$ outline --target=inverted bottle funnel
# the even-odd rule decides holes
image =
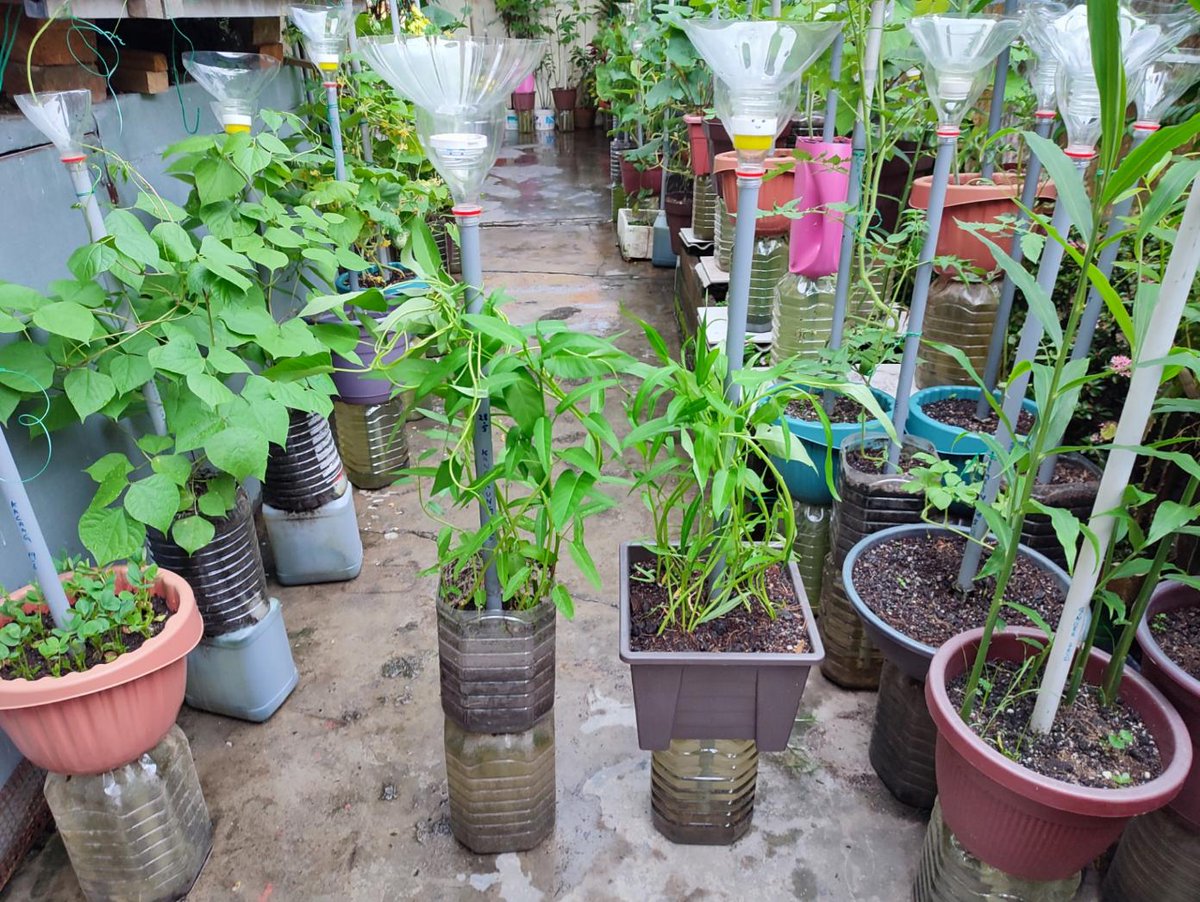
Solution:
[[[712,19],[689,19],[681,22],[686,34],[711,68],[716,80],[714,96],[716,111],[733,140],[741,168],[761,170],[775,138],[795,107],[801,75],[833,41],[843,25],[839,22],[724,21]]]
[[[905,24],[925,59],[924,71],[927,90],[938,114],[939,132],[957,136],[962,120],[975,103],[988,81],[988,71],[998,55],[1011,44],[1021,30],[1021,21],[1012,17],[980,15],[938,14],[915,17]]]
[[[272,57],[261,54],[212,51],[194,51],[183,55],[184,69],[214,98],[213,111],[226,133],[246,132],[250,130],[257,107],[257,99],[279,72],[279,62]]]
[[[534,70],[546,50],[546,43],[540,40],[429,37],[395,38],[366,37],[360,45],[367,64],[416,107],[417,136],[436,170],[445,180],[457,205],[476,203],[482,184],[498,153],[504,126],[504,106],[511,91]]]
[[[18,107],[28,120],[58,149],[63,162],[78,162],[86,157],[82,144],[83,138],[91,121],[91,96],[89,91],[83,89],[58,92],[42,92],[35,95],[29,94],[16,95],[14,99]]]
[[[1057,2],[1041,2],[1025,8],[1022,15],[1022,36],[1032,53],[1033,58],[1027,67],[1029,81],[1034,93],[1038,116],[1052,116],[1057,109],[1057,86],[1058,59],[1045,35],[1044,30],[1035,26],[1033,21],[1036,17],[1061,16],[1070,8],[1068,4]]]
[[[317,4],[301,4],[289,6],[288,16],[304,37],[304,46],[309,59],[324,73],[335,72],[339,65],[342,53],[346,46],[349,32],[354,25],[351,5],[339,3],[335,5]]]
[[[1200,51],[1189,49],[1179,49],[1161,57],[1146,67],[1139,89],[1134,97],[1138,113],[1134,128],[1144,131],[1154,131],[1161,125],[1162,118],[1187,90],[1200,80]]]

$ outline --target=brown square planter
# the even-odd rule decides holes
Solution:
[[[487,611],[474,608],[460,609],[437,601],[441,695],[444,713],[463,729],[473,733],[517,733],[531,729],[538,720],[551,710],[554,701],[556,609],[548,599],[528,611]]]
[[[760,751],[779,751],[786,748],[810,669],[818,665],[824,657],[823,646],[795,564],[788,565],[796,596],[800,601],[812,650],[806,654],[693,652],[635,652],[630,648],[631,626],[629,586],[630,564],[652,564],[654,555],[640,545],[624,542],[620,548],[620,657],[631,669],[639,747],[644,750],[667,750],[672,739],[739,739],[756,741]]]

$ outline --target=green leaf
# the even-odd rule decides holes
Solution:
[[[568,545],[568,550],[573,560],[590,583],[598,590],[602,588],[602,582],[597,569],[584,543],[580,537]]]
[[[216,372],[226,375],[251,372],[249,367],[242,358],[225,348],[213,347],[208,350],[206,358],[207,365]]]
[[[194,515],[179,519],[171,529],[171,538],[190,555],[195,553],[210,543],[215,535],[215,528],[211,522],[200,516]]]
[[[574,605],[569,590],[561,583],[556,583],[551,590],[551,597],[554,604],[559,613],[569,620],[574,618]]]
[[[89,281],[94,279],[102,273],[109,271],[118,260],[118,254],[115,248],[105,243],[94,243],[77,248],[68,259],[67,266],[79,281]]]
[[[260,479],[264,478],[269,447],[267,439],[263,434],[246,427],[229,427],[210,437],[204,444],[205,453],[212,464],[239,480],[252,476]]]
[[[86,470],[99,485],[89,507],[98,509],[107,506],[117,499],[128,485],[128,474],[134,469],[124,454],[113,452],[102,457]]]
[[[204,371],[205,363],[198,346],[193,338],[185,333],[180,333],[172,336],[168,342],[151,349],[148,355],[149,362],[157,369],[186,376]]]
[[[167,533],[175,516],[178,512],[181,500],[179,486],[166,475],[155,473],[131,484],[125,495],[124,506],[127,513],[137,521],[153,527],[163,534]]]
[[[1031,149],[1038,157],[1055,185],[1057,196],[1056,202],[1065,204],[1072,225],[1079,230],[1085,241],[1090,241],[1092,233],[1092,207],[1079,170],[1073,161],[1053,142],[1029,130],[1022,133]]]
[[[151,459],[151,468],[155,473],[159,473],[170,479],[172,483],[181,488],[186,486],[191,476],[193,468],[193,463],[190,458],[182,454],[161,454]]]
[[[1125,116],[1127,107],[1125,73],[1121,50],[1120,15],[1119,5],[1109,0],[1087,0],[1087,19],[1092,55],[1092,64],[1101,101],[1101,115],[1100,166],[1103,171],[1111,172],[1115,167],[1125,135]]]
[[[1141,179],[1166,155],[1172,152],[1178,147],[1191,141],[1200,131],[1200,113],[1196,113],[1183,123],[1162,128],[1155,132],[1125,156],[1116,170],[1104,186],[1101,203],[1105,205],[1112,204]]]
[[[142,355],[126,354],[118,350],[113,352],[107,356],[107,373],[112,379],[118,393],[123,394],[140,388],[152,379],[155,371],[148,358]]]
[[[103,305],[107,299],[107,294],[99,284],[91,281],[85,282],[74,280],[62,279],[51,281],[50,287],[60,300],[74,302],[89,308],[94,308]]]
[[[60,301],[41,306],[32,313],[32,320],[34,324],[48,332],[81,342],[89,342],[95,330],[96,321],[92,312],[78,303],[67,301]]]
[[[246,255],[255,262],[272,271],[288,266],[289,258],[285,254],[275,249],[264,246],[247,248]]]
[[[105,223],[115,243],[117,250],[137,263],[140,268],[159,267],[162,263],[157,244],[141,221],[128,210],[113,208],[105,218]]]
[[[1016,262],[1008,253],[982,233],[976,233],[976,237],[989,247],[997,262],[1010,277],[1024,296],[1031,310],[1041,322],[1049,340],[1057,347],[1062,344],[1063,334],[1057,310],[1048,294],[1039,284],[1033,275],[1021,264]]]
[[[101,509],[88,509],[80,518],[78,532],[81,541],[99,566],[141,554],[145,541],[145,526],[133,519],[122,509],[105,507]]]
[[[25,341],[17,341],[0,347],[0,383],[24,394],[40,394],[41,390],[48,389],[53,381],[55,369],[54,365],[47,355],[44,347]]]
[[[1200,506],[1185,506],[1170,500],[1165,500],[1157,508],[1147,536],[1147,544],[1153,544],[1165,537],[1173,534],[1196,518],[1200,512]]]
[[[1170,210],[1200,173],[1200,159],[1177,160],[1162,176],[1137,220],[1136,240],[1140,242],[1145,239],[1150,232]]]
[[[234,397],[233,392],[215,377],[206,373],[189,373],[186,377],[187,386],[192,392],[211,408],[216,408]]]
[[[1065,560],[1073,567],[1077,551],[1081,525],[1079,521],[1071,511],[1060,507],[1050,507],[1033,499],[1032,503],[1035,508],[1050,518],[1058,540],[1064,552]]]
[[[180,263],[190,262],[196,258],[197,252],[190,233],[177,223],[173,222],[160,222],[151,230],[150,234],[160,250],[163,257],[168,260]]]
[[[234,166],[222,159],[207,157],[195,165],[194,175],[196,191],[201,202],[206,204],[237,197],[246,186],[246,181]]]
[[[108,375],[85,367],[69,371],[64,380],[64,391],[81,420],[105,406],[116,394],[116,388],[113,381]]]

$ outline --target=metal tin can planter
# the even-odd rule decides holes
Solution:
[[[743,836],[750,827],[754,809],[758,764],[757,748],[753,742],[729,740],[673,740],[667,750],[653,751],[651,765],[651,795],[652,817],[655,828],[671,841],[678,844],[729,845]]]
[[[458,608],[439,600],[437,604],[439,662],[442,704],[445,715],[464,730],[477,733],[514,733],[532,729],[534,724],[550,712],[554,703],[556,607],[547,599],[528,611],[486,611],[474,607]]]
[[[749,295],[747,313],[747,331],[757,333],[770,332],[779,282],[787,272],[788,260],[788,247],[785,238],[767,237],[755,240],[751,262]]]
[[[1087,481],[1035,485],[1032,498],[1049,507],[1066,509],[1082,522],[1087,522],[1091,513],[1099,486],[1101,469],[1077,453],[1060,456],[1059,462],[1070,462],[1086,471],[1092,477]],[[1026,516],[1020,539],[1021,543],[1045,555],[1061,567],[1067,567],[1067,558],[1049,515],[1042,513],[1031,513]]]
[[[351,404],[335,401],[332,422],[337,447],[351,484],[360,489],[378,489],[393,484],[410,460],[405,426],[407,414],[404,396],[398,396],[378,404]]]
[[[946,344],[957,348],[965,354],[977,374],[982,374],[985,370],[991,335],[994,329],[999,300],[1000,283],[985,281],[966,283],[940,275],[930,288],[922,339],[921,355],[915,374],[917,388],[951,385],[975,385],[973,378],[953,357],[934,347],[932,343]]]
[[[672,739],[727,739],[754,740],[761,751],[780,751],[786,748],[810,669],[819,664],[825,652],[795,564],[788,564],[793,587],[803,612],[811,651],[804,654],[709,652],[638,652],[631,649],[630,565],[653,564],[653,555],[641,545],[623,543],[620,548],[620,658],[631,667],[639,746],[644,750],[667,750]]]
[[[788,358],[797,356],[807,360],[816,360],[829,341],[832,331],[836,278],[832,276],[812,280],[785,271],[779,282],[772,323],[774,338],[772,346],[772,363],[778,363]]]
[[[826,461],[832,452],[835,484],[840,470],[840,448],[845,441],[856,435],[866,435],[882,432],[882,426],[869,419],[859,422],[830,424],[831,439],[827,437],[823,423],[819,420],[804,420],[785,415],[786,424],[792,435],[802,443],[812,462],[811,466],[798,460],[786,460],[771,454],[771,461],[779,471],[793,500],[811,504],[826,505],[833,503],[833,495],[826,481],[825,468]],[[872,393],[886,414],[890,414],[894,404],[894,397],[880,390],[872,388]]]
[[[977,629],[955,636],[942,645],[930,663],[925,697],[938,731],[936,762],[939,801],[946,824],[967,851],[994,867],[1024,879],[1046,881],[1069,878],[1115,842],[1131,818],[1162,808],[1178,793],[1192,766],[1192,746],[1183,720],[1149,681],[1127,667],[1119,691],[1120,699],[1140,717],[1159,749],[1163,770],[1158,776],[1140,785],[1106,789],[1078,786],[1050,778],[1021,766],[982,741],[960,718],[956,704],[951,701],[945,687],[970,666],[983,631]],[[1036,629],[1011,629],[993,634],[988,659],[1020,663],[1035,652],[1024,640],[1044,638]],[[1093,685],[1101,680],[1110,656],[1093,649],[1084,668],[1084,680]]]
[[[147,543],[155,563],[180,575],[192,587],[204,626],[204,636],[213,637],[237,630],[263,619],[268,612],[268,597],[265,574],[251,505],[245,490],[239,487],[235,507],[222,519],[214,523],[215,533],[212,542],[190,555],[167,536],[151,528],[147,530]]]
[[[212,848],[213,829],[186,737],[174,724],[163,739],[135,761],[98,775],[69,777],[52,773],[47,778],[44,791],[83,894],[90,900],[171,900],[184,898],[192,888]]]
[[[796,537],[793,546],[793,556],[811,606],[821,596],[822,576],[829,543],[831,506],[795,504]]]
[[[906,424],[906,433],[929,440],[937,450],[939,457],[953,462],[962,469],[974,459],[989,454],[988,446],[978,433],[965,431],[958,427],[939,422],[923,411],[924,406],[945,399],[965,399],[977,402],[982,392],[977,386],[935,386],[915,392],[910,399],[910,410]],[[1027,399],[1022,402],[1022,410],[1033,416],[1037,416],[1037,405],[1031,400]]]
[[[883,659],[866,634],[862,622],[847,599],[840,568],[832,552],[826,556],[822,579],[819,615],[826,656],[821,665],[822,676],[834,683],[846,689],[874,689],[878,687]]]
[[[706,177],[697,177],[693,183],[693,199],[691,227],[696,238],[700,240],[713,240],[717,211],[717,196],[710,179]]]
[[[1193,902],[1200,887],[1200,832],[1169,807],[1133,819],[1125,829],[1103,883],[1102,898],[1108,902]]]
[[[912,894],[913,902],[962,902],[966,900],[1019,900],[1023,902],[1070,902],[1075,899],[1081,880],[1080,874],[1053,881],[1032,881],[1015,877],[988,865],[972,855],[961,845],[946,826],[939,808],[935,805],[931,815],[922,850],[920,863]]]
[[[444,718],[444,746],[452,833],[459,842],[478,855],[523,851],[535,847],[552,833],[555,819],[555,743],[554,716],[552,711],[536,722],[530,729],[514,733],[475,733],[464,730],[450,717]]]
[[[282,705],[298,683],[298,671],[294,662],[279,600],[271,597],[266,615],[261,621],[233,632],[202,640],[188,657],[186,703],[193,708],[253,722],[266,722]]]

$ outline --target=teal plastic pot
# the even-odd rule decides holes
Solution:
[[[990,453],[988,447],[979,434],[964,431],[958,427],[948,425],[935,420],[924,412],[923,406],[951,398],[965,398],[974,403],[979,400],[982,391],[977,387],[951,386],[933,386],[914,393],[910,399],[910,408],[906,423],[906,433],[926,439],[933,444],[939,456],[954,463],[961,469],[973,459]],[[1026,399],[1022,402],[1022,409],[1036,417],[1038,412],[1037,405],[1032,400]],[[1002,397],[998,391],[996,397]]]
[[[382,289],[384,296],[390,298],[396,296],[400,289],[413,287],[414,273],[402,267],[389,265],[385,267],[399,276],[400,280]],[[340,272],[335,279],[335,287],[338,292],[343,294],[351,292],[349,272]],[[380,266],[372,265],[365,272],[377,275],[380,271]],[[425,283],[421,283],[423,288]]]
[[[833,477],[836,482],[840,466],[840,458],[836,452],[848,437],[866,433],[879,433],[884,431],[882,425],[872,420],[865,423],[830,424],[832,447],[828,442],[824,426],[820,420],[806,420],[785,416],[785,420],[792,435],[799,439],[812,461],[812,466],[796,460],[788,460],[772,455],[771,460],[780,473],[791,497],[797,502],[819,505],[832,505],[833,496],[825,476],[826,461],[833,449]],[[894,396],[873,387],[872,393],[885,413],[890,415],[894,406]]]

